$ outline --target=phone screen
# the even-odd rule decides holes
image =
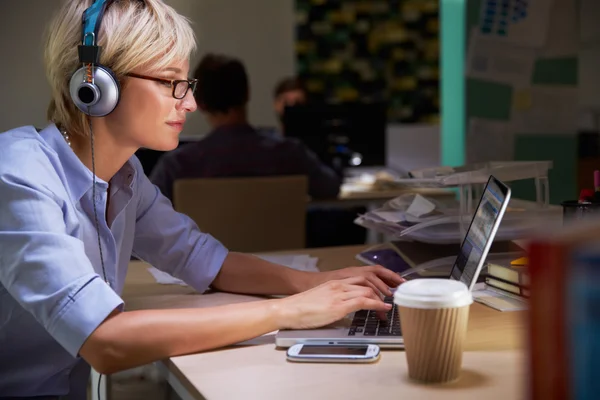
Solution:
[[[365,251],[360,253],[360,257],[376,265],[380,265],[394,272],[398,273],[402,273],[411,268],[411,265],[399,254],[393,249],[382,249],[378,250]]]
[[[299,353],[301,355],[337,355],[360,356],[365,356],[367,352],[368,346],[345,346],[341,345],[331,346],[327,346],[303,345]]]

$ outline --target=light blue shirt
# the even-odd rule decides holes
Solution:
[[[92,174],[75,155],[55,126],[51,125],[39,133],[32,127],[23,127],[0,134],[0,396],[56,396],[70,394],[70,398],[84,398],[90,368],[78,355],[81,346],[89,336],[114,309],[123,307],[122,292],[131,254],[186,282],[200,292],[205,291],[217,275],[228,251],[214,238],[201,232],[189,218],[174,211],[171,204],[146,177],[137,158],[133,156],[111,180],[110,185],[97,178],[96,190],[97,208],[104,261],[109,286],[104,281],[100,259],[92,204]],[[109,201],[108,221],[104,216],[108,197]]]

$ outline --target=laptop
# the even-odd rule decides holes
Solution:
[[[398,315],[395,306],[387,313],[388,321],[381,321],[374,311],[364,310],[349,314],[341,320],[322,328],[303,330],[280,330],[276,336],[276,345],[280,347],[290,347],[295,344],[300,343],[353,344],[358,345],[375,344],[383,348],[403,348],[403,340]],[[490,176],[449,275],[448,279],[463,281],[471,291],[475,285],[510,199],[511,191],[506,185],[494,177]],[[393,297],[386,297],[384,301],[393,305]]]

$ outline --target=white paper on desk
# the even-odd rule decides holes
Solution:
[[[539,85],[514,89],[514,98],[522,98],[513,104],[512,117],[511,121],[514,125],[514,129],[517,134],[576,134],[578,130],[579,115],[578,100],[578,90],[576,86],[552,85]]]
[[[517,0],[481,0],[481,14],[477,30],[486,36],[495,38],[506,43],[535,48],[539,48],[546,44],[550,25],[550,13],[555,2],[572,2],[576,0],[531,0],[527,1]]]
[[[469,127],[466,144],[467,164],[495,161],[510,161],[514,159],[514,128],[512,123],[507,121],[489,120],[477,118],[471,118],[469,122]]]
[[[174,284],[184,286],[188,286],[185,282],[179,279],[174,277],[169,274],[158,269],[154,267],[149,267],[148,270],[153,276],[159,284]]]
[[[539,57],[544,58],[556,58],[573,56],[577,55],[579,44],[578,15],[577,5],[575,0],[555,0],[550,13],[549,25],[547,41],[540,51]],[[594,16],[594,27],[598,26],[597,18],[600,14],[600,6]],[[592,0],[594,3],[599,4],[598,0]]]
[[[520,86],[524,86],[530,83],[532,78],[536,54],[535,49],[515,45],[482,35],[475,27],[471,35],[467,59],[466,73],[469,78],[479,79],[494,82]]]

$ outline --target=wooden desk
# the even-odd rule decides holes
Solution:
[[[476,303],[471,308],[467,344],[463,365],[463,375],[457,383],[443,386],[425,386],[409,382],[404,351],[384,350],[380,360],[375,364],[352,365],[344,364],[299,364],[286,362],[285,350],[275,348],[273,335],[259,338],[257,342],[266,344],[251,346],[238,346],[182,357],[175,357],[165,361],[169,382],[183,399],[226,399],[249,398],[272,399],[340,399],[388,398],[465,399],[514,399],[525,398],[524,385],[525,360],[523,351],[525,327],[523,311],[502,313]],[[130,267],[123,295],[127,309],[190,307],[208,307],[222,304],[256,300],[256,297],[217,293],[198,295],[186,287],[156,284],[143,263],[134,262]],[[307,253],[319,258],[319,269],[328,270],[353,265],[361,265],[353,257],[366,246],[353,246],[326,249],[302,250],[287,253]]]

